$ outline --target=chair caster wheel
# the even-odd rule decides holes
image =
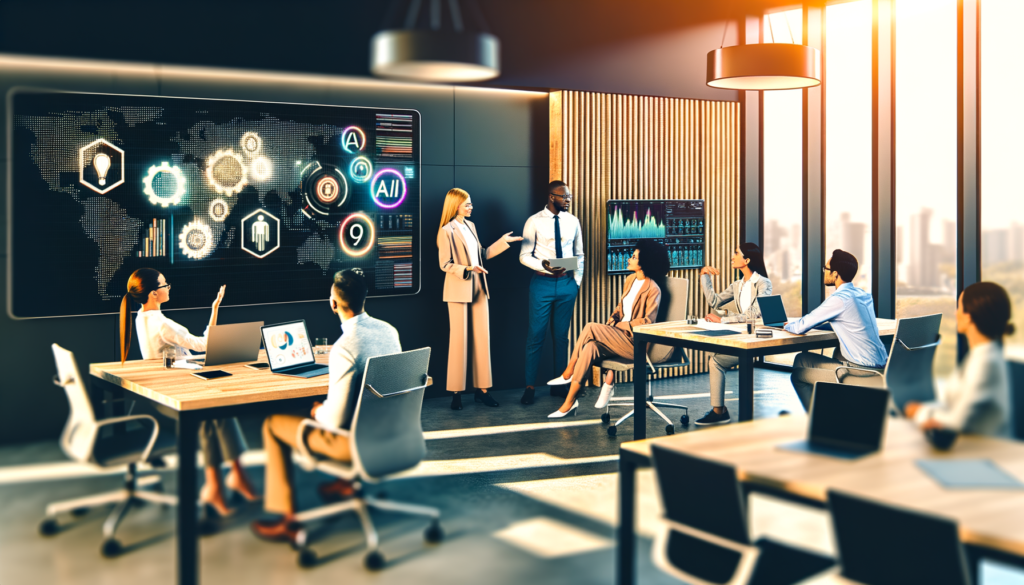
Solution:
[[[374,570],[378,570],[383,568],[385,564],[385,558],[377,551],[370,551],[364,558],[364,564],[367,569]]]
[[[46,519],[40,523],[39,528],[39,533],[44,536],[50,536],[54,535],[58,533],[60,529],[58,524],[55,519]]]
[[[107,558],[112,558],[117,556],[121,553],[122,549],[120,542],[112,538],[103,542],[101,548],[101,555]]]
[[[669,435],[673,435],[675,431],[674,426],[672,425],[667,425],[665,429],[666,434]]]
[[[300,550],[298,557],[298,563],[300,567],[308,568],[316,565],[318,558],[315,552],[307,547]]]
[[[601,415],[601,421],[606,424],[610,422],[610,415],[607,413],[605,413]]]
[[[85,515],[91,510],[86,507],[80,507],[82,508],[77,508],[71,511],[71,515],[75,517],[80,517]]]
[[[444,533],[438,521],[434,521],[425,531],[424,536],[425,540],[430,543],[438,543],[442,541],[444,537]]]
[[[617,434],[617,427],[615,426],[611,426],[607,428],[607,432],[610,437],[615,437]]]
[[[688,415],[685,414],[680,417],[680,422],[684,427],[688,427],[689,425],[690,420]]]

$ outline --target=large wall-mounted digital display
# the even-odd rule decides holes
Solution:
[[[209,307],[221,283],[228,285],[224,306],[305,301],[326,299],[332,273],[345,268],[361,269],[369,284],[371,297],[416,294],[420,286],[420,115],[413,110],[14,90],[9,97],[10,294],[8,311],[18,318],[116,313],[130,274],[139,267],[157,268],[173,284],[169,309]]]
[[[626,274],[628,261],[640,239],[652,239],[665,245],[668,250],[671,269],[697,268],[704,266],[705,222],[704,200],[691,199],[687,200],[608,200],[606,205],[607,213],[607,268],[609,274]]]

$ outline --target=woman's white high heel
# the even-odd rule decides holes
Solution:
[[[595,408],[600,409],[606,408],[609,402],[610,398],[614,396],[614,385],[604,384],[603,383],[599,397],[595,405]]]
[[[571,383],[571,376],[569,379],[565,379],[560,376],[547,381],[547,385],[552,386],[563,385]]]
[[[578,408],[579,404],[578,400],[576,400],[570,410],[563,413],[559,409],[547,416],[553,419],[562,418],[571,414],[576,415]]]

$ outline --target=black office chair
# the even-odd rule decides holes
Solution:
[[[829,490],[828,498],[836,541],[838,546],[842,577],[869,585],[904,585],[910,583],[919,583],[931,585],[971,585],[971,578],[966,553],[959,539],[957,523],[951,520],[885,505],[840,492]]]
[[[825,571],[835,564],[832,559],[804,551],[763,538],[751,544],[743,492],[734,467],[695,457],[656,444],[652,446],[653,461],[665,513],[664,526],[657,536],[653,549],[654,564],[665,572],[691,585],[789,585]]]

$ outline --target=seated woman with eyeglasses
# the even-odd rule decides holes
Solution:
[[[189,350],[205,353],[207,345],[206,331],[202,337],[193,336],[186,328],[167,317],[161,311],[161,305],[170,299],[170,285],[159,271],[149,268],[139,268],[130,277],[120,310],[121,359],[123,364],[126,359],[131,340],[131,302],[141,305],[134,323],[138,330],[139,344],[143,359],[159,359],[165,348],[177,348],[182,355],[190,355]],[[229,461],[231,466],[225,482],[228,487],[250,501],[259,499],[238,459],[246,447],[237,418],[202,421],[199,428],[200,445],[204,456],[206,481],[200,493],[200,501],[216,510],[219,515],[226,516],[232,513],[226,504],[219,468],[222,461]],[[219,308],[226,288],[222,285],[212,306],[210,326],[216,325]]]
[[[1016,331],[1011,321],[1011,304],[1008,294],[1000,285],[990,282],[980,282],[966,287],[959,297],[956,315],[957,332],[965,336],[969,347],[967,355],[951,376],[937,385],[937,400],[924,403],[910,402],[905,405],[905,413],[923,429],[943,429],[963,433],[1013,437],[1008,366],[1003,355],[1003,339]]]
[[[550,414],[547,418],[561,418],[577,411],[578,405],[576,397],[595,362],[601,358],[612,356],[633,360],[633,327],[656,322],[662,296],[661,288],[670,266],[666,247],[652,240],[640,239],[627,264],[627,270],[633,273],[625,279],[623,293],[615,309],[605,324],[588,323],[581,332],[565,372],[561,376],[548,381],[550,386],[571,384],[561,409]],[[606,373],[595,408],[604,409],[614,392],[614,372],[610,370]],[[671,357],[670,353],[658,361],[663,361]]]

